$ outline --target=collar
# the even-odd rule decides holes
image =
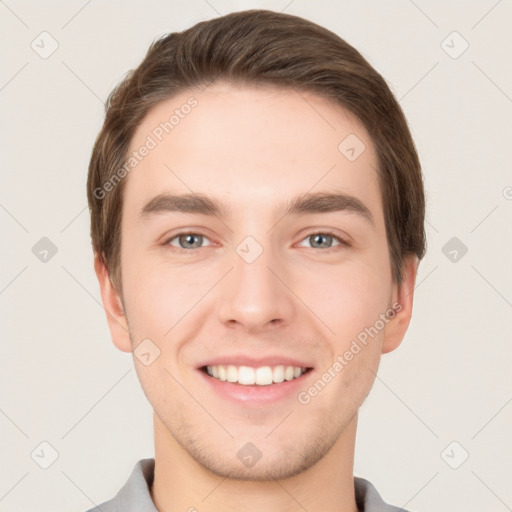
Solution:
[[[151,458],[139,460],[135,465],[127,481],[114,498],[87,512],[158,512],[151,498],[150,490],[154,477],[155,460]],[[355,495],[359,512],[408,512],[404,509],[395,507],[385,503],[375,488],[369,481],[359,477],[354,477]]]

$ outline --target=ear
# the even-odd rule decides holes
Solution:
[[[402,341],[408,328],[412,314],[414,290],[419,262],[418,258],[414,255],[410,255],[405,258],[403,264],[403,279],[401,284],[395,284],[395,288],[393,294],[393,300],[392,304],[395,311],[395,316],[387,323],[382,344],[382,354],[387,353],[392,351],[398,347]]]
[[[94,262],[94,266],[100,287],[102,300],[106,315],[109,328],[114,345],[120,350],[124,352],[131,352],[132,350],[127,321],[121,297],[111,281],[107,268],[97,253],[95,253]]]

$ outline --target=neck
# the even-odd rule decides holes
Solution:
[[[155,471],[151,494],[152,499],[158,511],[173,512],[217,512],[231,510],[278,512],[321,512],[357,512],[354,489],[353,470],[354,450],[357,421],[357,415],[351,420],[329,452],[315,464],[299,474],[286,479],[262,481],[232,479],[214,474],[196,462],[174,439],[155,413],[154,415],[155,453]]]

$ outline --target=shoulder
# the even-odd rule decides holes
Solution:
[[[356,501],[359,512],[408,512],[406,509],[393,506],[385,502],[371,482],[363,478],[358,477],[354,477]]]
[[[119,491],[113,498],[98,505],[86,511],[88,512],[157,512],[151,499],[150,490],[153,481],[154,473],[154,459],[141,459],[135,465],[127,481]]]

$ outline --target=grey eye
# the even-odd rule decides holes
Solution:
[[[187,234],[183,235],[179,235],[179,241],[180,245],[184,248],[194,248],[201,247],[203,238],[201,235]]]
[[[208,239],[202,235],[194,233],[184,233],[177,235],[168,241],[168,244],[174,247],[186,250],[187,249],[192,249],[199,248],[203,247],[203,241]],[[178,245],[174,242],[177,241]]]
[[[326,233],[322,233],[318,232],[320,233],[315,233],[307,236],[304,240],[309,240],[311,248],[317,248],[328,249],[334,246],[340,245],[344,244],[342,240],[336,236]],[[337,243],[333,244],[334,241],[337,241]]]

